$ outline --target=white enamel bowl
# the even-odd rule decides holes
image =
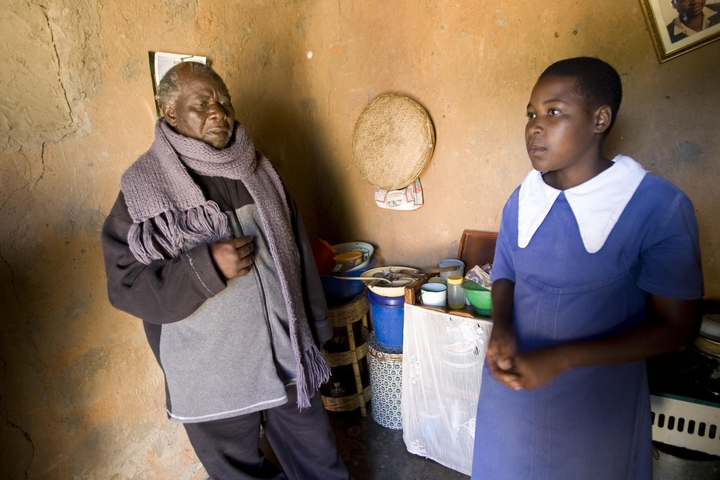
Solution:
[[[390,283],[384,282],[379,282],[375,285],[368,285],[368,288],[374,293],[381,296],[394,297],[403,296],[405,286],[413,282],[414,279],[409,277],[404,277]],[[383,272],[397,272],[401,270],[409,271],[414,273],[420,270],[411,267],[399,266],[384,266],[386,267],[381,267],[370,269],[362,273],[360,277],[369,278],[373,278],[375,274]]]

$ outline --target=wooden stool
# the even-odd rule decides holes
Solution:
[[[334,330],[344,328],[347,334],[348,346],[348,351],[332,352],[322,349],[323,356],[331,369],[344,366],[351,365],[354,374],[355,392],[341,396],[333,396],[321,395],[326,410],[335,411],[350,411],[360,407],[362,417],[367,415],[366,403],[372,398],[368,379],[364,386],[359,362],[364,359],[364,366],[367,366],[368,342],[368,317],[369,305],[364,290],[348,303],[328,308],[328,317]],[[363,322],[360,326],[361,338],[357,338],[354,329],[356,322]],[[369,378],[366,367],[366,376]]]

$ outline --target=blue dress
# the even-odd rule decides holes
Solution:
[[[667,180],[648,174],[643,179],[600,250],[590,255],[584,247],[577,222],[564,193],[560,194],[526,248],[518,248],[518,187],[504,208],[492,273],[493,279],[505,278],[515,282],[513,323],[520,352],[556,344],[608,335],[641,323],[645,316],[645,301],[648,293],[679,299],[701,299],[703,290],[696,222],[692,204],[685,194]],[[563,372],[542,388],[532,391],[514,391],[497,383],[484,368],[477,415],[472,479],[476,480],[651,479],[651,414],[644,361],[616,365],[575,368]]]

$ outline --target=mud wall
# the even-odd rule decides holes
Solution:
[[[638,3],[612,2],[597,8],[578,2],[545,3],[532,1],[520,7],[507,4],[489,6],[481,2],[389,2],[371,8],[343,3],[313,8],[308,48],[316,52],[310,67],[310,88],[327,120],[322,121],[320,174],[321,200],[332,221],[323,233],[335,239],[363,239],[378,245],[386,262],[423,267],[457,254],[457,244],[464,228],[498,231],[502,205],[531,168],[524,146],[525,107],[537,76],[553,61],[573,56],[597,56],[615,65],[623,78],[625,95],[619,118],[606,145],[607,157],[621,153],[634,157],[649,170],[676,183],[688,193],[695,204],[700,225],[708,296],[720,295],[720,273],[716,246],[720,238],[720,227],[713,210],[720,200],[715,186],[720,174],[718,128],[713,118],[720,104],[720,95],[714,92],[720,65],[720,42],[659,65]],[[390,212],[374,207],[373,189],[360,178],[349,151],[354,123],[365,105],[378,94],[390,91],[408,94],[425,106],[435,124],[437,143],[434,157],[421,176],[426,205],[415,212]]]
[[[595,55],[612,63],[622,73],[626,94],[620,117],[606,148],[609,156],[620,152],[633,156],[648,169],[677,183],[694,200],[701,229],[707,295],[720,297],[719,222],[713,211],[720,202],[719,138],[715,113],[719,111],[720,41],[659,66],[638,3],[613,0],[597,8],[570,0],[501,5],[467,1],[367,2],[184,0],[107,2],[98,0],[0,0],[0,387],[0,478],[205,478],[180,426],[166,421],[161,375],[146,345],[139,320],[112,309],[106,298],[99,230],[118,193],[120,174],[150,145],[155,117],[147,51],[164,51],[207,55],[228,83],[239,118],[276,165],[298,203],[312,234],[332,241],[364,240],[374,243],[384,261],[425,267],[455,254],[462,229],[497,230],[503,202],[530,169],[522,139],[525,106],[536,76],[552,61],[572,55]],[[350,148],[353,125],[365,104],[386,90],[408,94],[428,108],[436,129],[437,145],[433,160],[421,176],[427,205],[414,212],[391,212],[375,207],[372,187],[363,181],[353,163]]]

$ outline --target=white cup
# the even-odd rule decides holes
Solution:
[[[422,304],[429,306],[444,307],[446,306],[447,292],[447,286],[441,283],[426,283],[421,287],[420,298]]]
[[[446,280],[447,280],[449,276],[457,275],[462,277],[464,275],[464,271],[465,265],[463,261],[455,259],[445,259],[440,262],[438,266],[441,268],[450,267],[457,267],[451,271],[440,272],[440,276]]]

